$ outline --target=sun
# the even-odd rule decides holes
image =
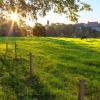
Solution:
[[[34,23],[32,19],[28,17],[30,17],[31,16],[26,17],[28,16],[24,17],[22,16],[23,12],[18,12],[17,10],[13,11],[10,11],[9,15],[8,13],[8,18],[6,18],[12,22],[12,27],[15,23],[19,26],[24,23],[20,23],[23,21],[25,22],[25,24],[31,27],[35,26],[34,25]]]
[[[14,22],[18,22],[19,19],[18,14],[19,13],[13,12],[10,14],[11,21],[12,19]]]

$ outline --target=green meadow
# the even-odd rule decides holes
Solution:
[[[92,39],[82,40],[78,38],[67,38],[37,37],[26,38],[24,37],[19,38],[15,37],[11,37],[5,38],[1,37],[0,40],[0,100],[76,100],[78,99],[79,87],[79,79],[83,79],[85,83],[85,100],[91,100],[91,94],[93,100],[95,100],[96,95],[100,95],[100,91],[93,94],[90,93],[98,88],[100,89],[100,39]],[[32,53],[33,69],[32,71],[33,75],[33,81],[31,82],[29,70],[29,55],[30,51]],[[17,45],[17,54],[18,58],[17,60],[13,59],[15,58],[15,54],[14,45],[15,41]],[[6,43],[8,43],[8,48],[7,53],[6,50]]]

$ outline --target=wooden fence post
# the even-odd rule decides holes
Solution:
[[[5,56],[7,56],[8,48],[8,43],[6,43],[6,47]]]
[[[32,61],[32,53],[29,53],[29,57],[30,63],[29,61],[30,65],[30,70],[29,68],[30,72],[30,77],[31,79],[33,75],[32,74],[32,64],[33,66]]]
[[[17,59],[17,45],[15,41],[15,59]]]
[[[84,100],[84,80],[80,80],[79,89],[78,100]]]

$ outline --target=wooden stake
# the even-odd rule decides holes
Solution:
[[[32,74],[32,53],[29,54],[30,64],[30,77],[31,79],[33,75]]]
[[[8,50],[8,43],[6,43],[6,47],[5,56],[4,58],[6,59]]]
[[[17,59],[17,45],[15,41],[15,59]]]
[[[79,91],[78,100],[84,100],[84,80],[80,80],[79,89]]]

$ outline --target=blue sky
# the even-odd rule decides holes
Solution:
[[[93,10],[93,11],[88,12],[84,11],[79,13],[80,16],[79,21],[80,22],[88,23],[86,22],[91,21],[99,21],[100,23],[100,0],[83,0],[90,4]],[[70,19],[67,19],[64,15],[60,15],[56,14],[51,11],[52,12],[47,13],[47,15],[43,18],[39,17],[38,19],[38,23],[39,22],[45,25],[48,19],[50,22],[51,23],[58,23],[56,22],[63,23],[67,23],[65,24],[73,23],[68,20]]]

